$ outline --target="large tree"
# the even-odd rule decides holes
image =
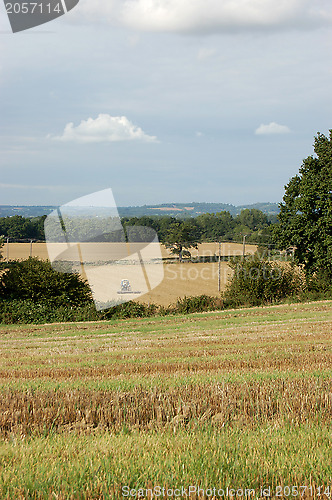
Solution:
[[[279,246],[285,249],[291,246],[295,247],[295,261],[299,264],[303,264],[308,277],[316,274],[323,275],[329,281],[332,277],[332,129],[328,137],[320,133],[315,137],[314,148],[315,154],[306,158],[303,162],[298,175],[294,176],[285,187],[285,194],[280,205],[279,222],[274,229],[274,237]]]
[[[172,221],[169,225],[163,242],[166,247],[171,249],[172,253],[179,256],[179,260],[182,261],[184,257],[190,257],[191,255],[189,248],[197,248],[199,239],[199,229],[196,222],[192,219],[183,221],[177,220]]]

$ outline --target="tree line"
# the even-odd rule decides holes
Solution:
[[[227,210],[214,214],[205,213],[193,218],[183,220],[170,216],[157,216],[125,217],[120,220],[126,233],[131,226],[131,234],[134,227],[148,227],[155,230],[161,243],[172,244],[175,240],[190,243],[224,241],[231,241],[238,242],[242,241],[243,235],[246,235],[246,241],[261,244],[272,244],[272,220],[264,213],[256,209],[244,209],[238,216],[232,216]],[[9,217],[0,218],[0,236],[4,239],[9,238],[13,240],[34,240],[45,241],[44,222],[47,216],[26,218],[17,215]],[[89,239],[89,227],[92,234],[98,234],[94,224],[98,224],[99,228],[103,230],[103,221],[91,219],[76,222],[74,227],[79,229],[81,233],[76,234],[78,238]],[[108,231],[109,222],[105,218],[105,228],[102,234],[95,237],[93,241],[112,241],[112,235]],[[139,238],[138,229],[135,234]],[[121,238],[118,234],[114,238]]]
[[[8,238],[16,240],[25,240],[29,239],[45,241],[44,227],[44,223],[46,216],[26,218],[21,216],[16,215],[14,216],[9,216],[0,218],[0,236],[3,239]]]

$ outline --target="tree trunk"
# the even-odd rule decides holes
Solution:
[[[183,261],[182,256],[183,247],[180,243],[179,248],[179,261],[181,262]]]

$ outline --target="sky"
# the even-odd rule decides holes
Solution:
[[[118,206],[181,202],[217,202],[238,205],[260,202],[281,202],[288,180],[297,173],[304,158],[313,153],[313,141],[318,132],[327,135],[332,127],[332,4],[329,0],[185,0],[81,0],[74,9],[50,23],[18,33],[12,33],[3,2],[0,6],[0,205],[59,205],[100,190],[111,188]]]

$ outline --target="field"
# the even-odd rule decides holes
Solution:
[[[148,293],[140,297],[138,301],[146,303],[153,303],[165,306],[176,302],[179,297],[200,295],[204,294],[214,296],[218,295],[218,262],[194,263],[186,262],[181,264],[176,262],[171,263],[165,260],[164,267],[164,278],[161,284]],[[29,257],[31,249],[31,256],[43,259],[48,259],[46,243],[33,243],[31,248],[30,243],[9,243],[8,253],[9,259],[24,259]],[[109,253],[109,244],[88,244],[87,260],[101,261],[108,258]],[[192,258],[218,255],[219,248],[217,243],[205,243],[199,245],[198,249],[192,249]],[[242,255],[243,244],[223,243],[221,247],[221,256]],[[226,262],[221,262],[221,290],[225,289],[227,281],[231,275],[231,270]],[[116,269],[118,273],[115,286],[115,296],[122,278],[126,278],[126,269]],[[101,269],[100,284],[97,277],[98,289],[107,289],[105,282],[105,277]],[[147,264],[148,274],[153,277],[158,266]],[[170,251],[162,245],[161,250],[163,258],[171,258]],[[257,247],[253,245],[246,245],[246,253],[251,254],[255,252]],[[7,255],[7,243],[2,251],[5,259]],[[105,300],[110,297],[106,295]]]
[[[164,278],[161,284],[148,293],[141,296],[138,301],[144,303],[152,303],[167,306],[175,302],[179,297],[204,295],[214,296],[218,296],[218,263],[211,262],[205,263],[184,263],[168,264],[164,265]],[[226,262],[221,262],[220,266],[221,278],[221,290],[225,289],[227,281],[232,276],[232,271]]]
[[[49,258],[47,250],[46,243],[33,242],[32,245],[29,243],[5,243],[2,252],[5,259],[8,256],[9,260],[20,259],[26,259],[30,256],[45,259]],[[192,249],[192,256],[194,257],[206,255],[206,256],[213,255],[218,255],[219,250],[218,243],[203,243],[198,245],[198,249]],[[221,250],[221,255],[242,255],[242,251],[243,249],[242,244],[232,243],[222,243]],[[94,247],[94,254],[98,247],[105,250],[99,250],[98,258],[102,258],[103,253],[107,255],[107,244],[99,244]],[[254,253],[257,247],[254,245],[246,245],[246,254]],[[163,246],[161,246],[162,256],[166,258],[171,256],[170,251]]]
[[[332,486],[331,456],[332,380],[332,301],[298,304],[239,310],[107,322],[18,326],[0,326],[1,357],[0,362],[0,498],[90,499],[95,498],[137,498],[131,490],[165,488],[177,498],[189,498],[181,491],[199,487],[212,499],[214,487],[216,498],[243,498],[245,489],[253,489],[246,498],[263,498],[262,487],[275,498],[327,498]],[[226,494],[228,488],[238,490],[237,494]],[[152,496],[141,491],[145,499]]]

